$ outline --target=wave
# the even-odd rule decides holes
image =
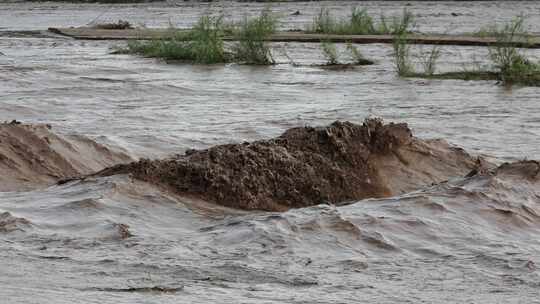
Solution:
[[[22,124],[16,121],[0,124],[0,172],[0,191],[30,190],[37,187],[50,185],[60,180],[91,173],[116,164],[134,160],[125,153],[114,151],[83,136],[62,136],[52,132],[50,125],[32,125]]]

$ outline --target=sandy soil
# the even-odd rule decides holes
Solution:
[[[49,125],[29,125],[14,122],[0,124],[0,173],[0,191],[8,191],[25,190],[52,184],[60,180],[83,174],[88,174],[118,163],[133,161],[127,154],[116,152],[83,136],[63,136],[53,133]]]

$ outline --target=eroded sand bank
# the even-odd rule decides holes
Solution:
[[[131,157],[124,153],[115,151],[100,144],[84,136],[64,136],[54,133],[49,125],[28,125],[13,121],[13,122],[0,124],[0,191],[11,191],[26,190],[55,183],[60,180],[91,173],[116,164],[132,161]]]
[[[384,123],[377,119],[368,119],[361,125],[339,121],[325,127],[302,127],[290,129],[275,139],[216,146],[205,150],[189,150],[184,154],[160,160],[145,159],[130,164],[114,166],[97,174],[101,176],[130,173],[134,178],[165,187],[178,194],[192,196],[232,208],[278,211],[327,203],[337,204],[342,202],[361,199],[393,196],[456,177],[462,177],[485,163],[467,153],[462,149],[452,146],[441,140],[422,140],[414,137],[406,124]]]

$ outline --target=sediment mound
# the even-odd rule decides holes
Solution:
[[[115,152],[83,136],[62,136],[52,133],[49,125],[28,125],[13,121],[13,122],[0,124],[0,191],[6,191],[25,190],[54,183],[58,180],[95,172],[116,164],[134,161],[131,157],[123,153]]]
[[[407,124],[384,124],[379,119],[368,119],[361,125],[338,121],[326,127],[304,127],[290,129],[277,138],[249,143],[222,145],[199,151],[191,150],[182,155],[162,160],[143,160],[129,164],[111,167],[97,174],[101,176],[128,173],[137,179],[166,187],[179,194],[190,195],[215,203],[235,208],[279,211],[325,203],[339,203],[351,200],[390,196],[410,191],[454,177],[463,176],[478,166],[478,161],[460,149],[453,147],[442,141],[423,141],[413,137]]]

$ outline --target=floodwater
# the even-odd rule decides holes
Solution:
[[[0,223],[10,222],[15,229],[0,229],[0,303],[471,303],[540,303],[540,237],[540,195],[538,184],[500,179],[457,181],[394,198],[362,201],[343,207],[319,206],[278,213],[244,213],[176,198],[120,175],[30,191],[0,193]],[[491,81],[470,82],[449,80],[398,79],[393,70],[391,46],[379,44],[357,46],[365,56],[377,64],[345,71],[330,71],[310,65],[325,62],[318,44],[274,44],[274,56],[280,64],[269,67],[253,67],[233,64],[208,66],[171,64],[134,56],[109,54],[122,41],[81,41],[39,32],[51,26],[75,26],[120,19],[151,27],[188,27],[205,11],[236,19],[259,12],[265,4],[232,2],[200,3],[170,1],[165,3],[123,5],[46,3],[0,3],[0,121],[16,119],[29,123],[50,123],[58,133],[85,135],[137,157],[157,158],[189,149],[273,137],[293,126],[326,124],[335,120],[363,121],[366,116],[379,116],[388,121],[407,122],[420,138],[443,138],[475,154],[484,154],[499,162],[520,159],[540,159],[540,89],[524,87],[505,88]],[[417,17],[417,29],[424,32],[467,33],[496,21],[506,21],[523,11],[533,32],[540,32],[540,3],[535,1],[463,2],[411,2],[408,7]],[[305,28],[322,4],[345,16],[356,2],[324,2],[274,3],[271,8],[280,14],[282,29]],[[458,70],[468,66],[488,64],[486,48],[444,46],[439,70]],[[399,14],[406,2],[361,2],[373,13]],[[301,66],[288,64],[286,54]],[[414,47],[414,52],[427,51],[429,47]],[[530,56],[539,58],[540,52],[532,50]],[[289,15],[299,9],[301,16]],[[128,226],[131,237],[124,238]]]

